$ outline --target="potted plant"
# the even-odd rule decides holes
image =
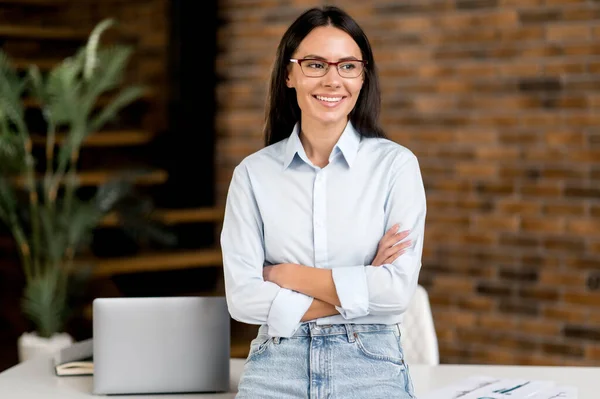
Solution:
[[[25,279],[25,286],[21,304],[24,314],[33,326],[33,331],[24,333],[19,339],[19,357],[22,362],[38,351],[52,351],[71,344],[74,340],[66,331],[66,325],[73,311],[70,305],[71,294],[78,283],[85,282],[90,270],[77,264],[75,256],[90,243],[93,231],[107,213],[117,211],[134,195],[132,175],[97,186],[92,197],[79,198],[77,172],[81,145],[88,136],[99,130],[118,115],[123,108],[140,98],[144,93],[144,88],[139,86],[121,87],[124,73],[131,53],[131,48],[117,45],[104,48],[99,47],[101,34],[115,22],[111,18],[100,22],[92,31],[85,45],[71,57],[65,59],[45,75],[33,64],[25,74],[20,74],[13,68],[8,56],[0,49],[0,224],[5,224],[15,240]],[[44,157],[35,158],[34,146],[25,114],[25,96],[30,96],[38,102],[46,125]],[[158,237],[172,243],[173,236],[156,229],[149,223],[149,234],[159,232]],[[99,98],[108,96],[111,100],[101,107]],[[57,132],[65,132],[64,140],[57,140]]]

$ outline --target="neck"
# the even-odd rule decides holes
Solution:
[[[301,125],[300,140],[307,156],[314,165],[321,167],[325,167],[329,162],[329,158],[334,147],[345,129],[347,122],[329,125],[315,124],[306,121],[302,121]]]

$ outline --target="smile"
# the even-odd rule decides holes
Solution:
[[[338,104],[343,100],[346,98],[343,96],[326,96],[314,95],[312,96],[324,105],[330,107],[334,106]]]

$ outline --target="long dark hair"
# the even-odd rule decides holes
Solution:
[[[379,124],[379,117],[381,106],[381,97],[378,76],[370,44],[366,35],[356,21],[340,8],[333,6],[326,6],[321,8],[316,7],[307,10],[294,21],[283,35],[277,49],[275,63],[272,70],[266,108],[264,133],[266,146],[273,144],[289,137],[294,126],[300,119],[300,109],[297,102],[295,91],[287,87],[286,82],[289,60],[295,52],[302,41],[314,28],[324,26],[333,26],[349,34],[360,48],[363,58],[367,63],[364,73],[364,82],[357,102],[349,117],[351,122],[360,135],[367,137],[385,137],[385,133]]]

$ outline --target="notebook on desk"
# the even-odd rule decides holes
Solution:
[[[230,332],[230,318],[224,297],[148,297],[144,298],[97,298],[93,302],[93,394],[138,394],[224,392],[229,390]]]
[[[88,376],[93,375],[93,339],[88,339],[72,344],[72,345],[57,352],[53,357],[55,374],[58,376]]]

